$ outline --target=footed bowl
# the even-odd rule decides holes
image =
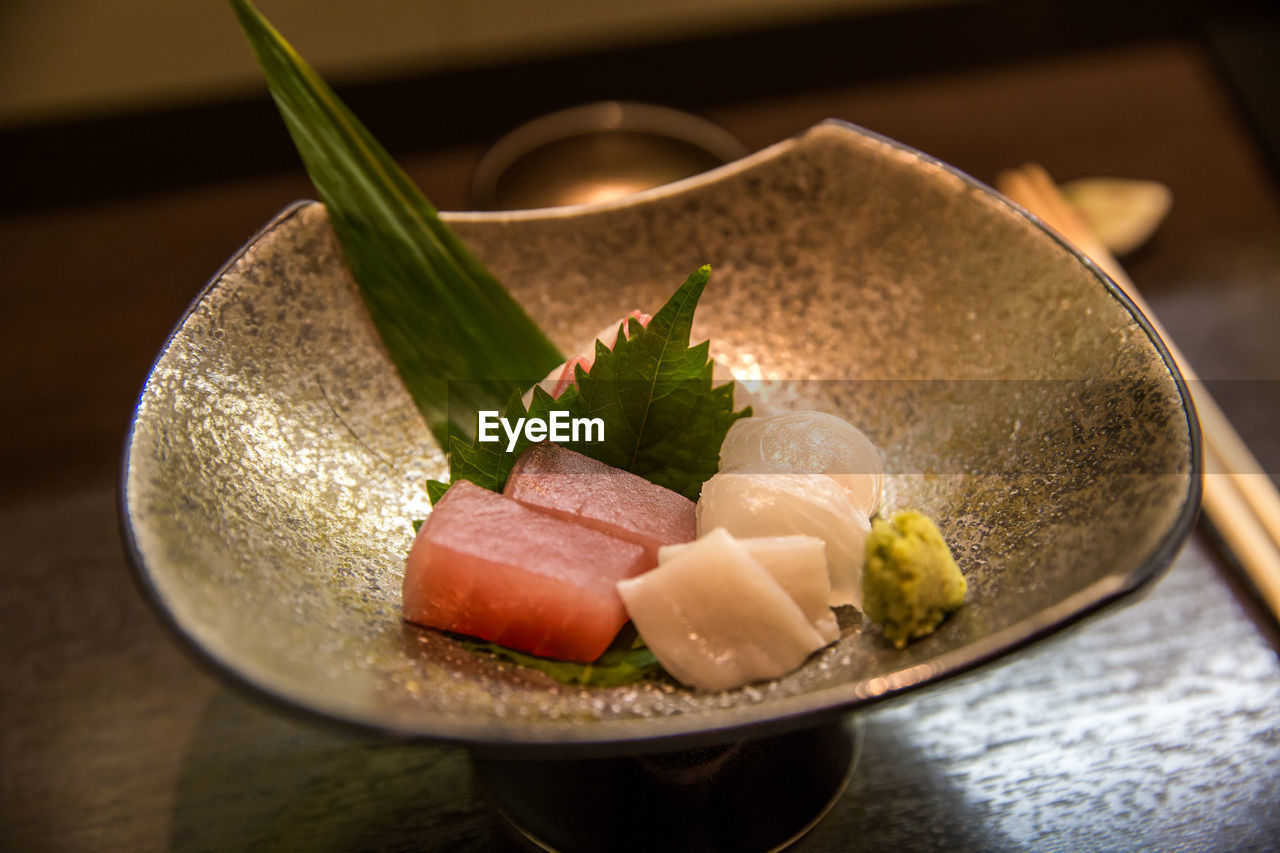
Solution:
[[[628,754],[707,746],[798,730],[998,659],[1133,593],[1157,577],[1189,532],[1199,506],[1199,437],[1184,384],[1147,320],[1098,269],[997,193],[917,151],[848,124],[831,122],[706,174],[610,203],[539,211],[446,214],[447,220],[565,352],[632,308],[656,309],[693,268],[714,265],[694,333],[712,340],[712,353],[772,408],[819,408],[848,418],[877,442],[887,467],[886,509],[918,507],[937,520],[970,584],[966,603],[936,633],[899,651],[846,611],[840,640],[782,679],[711,694],[656,680],[615,688],[577,688],[461,648],[448,637],[401,621],[400,588],[413,522],[430,512],[423,480],[445,475],[447,463],[402,387],[366,314],[320,204],[299,202],[276,216],[215,276],[177,325],[145,382],[127,440],[121,498],[125,538],[143,588],[180,637],[233,680],[292,708],[376,730],[510,751]]]

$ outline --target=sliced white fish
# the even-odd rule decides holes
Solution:
[[[739,419],[731,426],[722,445],[720,456],[720,470],[736,469],[745,471],[778,470],[829,475],[846,489],[854,503],[868,517],[874,515],[879,506],[883,482],[883,466],[877,447],[856,427],[837,416],[815,411],[797,411],[771,416]]]
[[[812,652],[827,644],[793,600],[775,579],[727,531],[713,531],[647,573],[617,583],[617,589],[636,629],[662,665],[682,683],[708,690],[728,690],[754,681],[779,677],[799,667]]]
[[[789,595],[825,642],[832,642],[839,638],[840,632],[836,617],[829,603],[831,585],[827,567],[825,542],[812,536],[792,535],[785,536],[741,538],[735,537],[751,557],[759,563]],[[693,542],[661,546],[658,551],[659,565],[663,564],[691,547]]]
[[[865,542],[870,530],[869,520],[842,485],[827,475],[780,472],[747,472],[728,470],[718,473],[704,483],[696,511],[699,536],[720,527],[737,537],[805,535],[821,539],[826,545],[827,566],[831,589],[828,601],[831,606],[852,605],[861,609],[861,574],[865,559]]]

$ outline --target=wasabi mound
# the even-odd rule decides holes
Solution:
[[[948,614],[961,606],[967,584],[935,524],[920,512],[904,511],[895,514],[891,521],[875,518],[866,545],[867,558],[862,577],[864,612],[897,648],[904,648],[909,641],[931,634]]]

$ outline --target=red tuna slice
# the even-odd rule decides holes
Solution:
[[[649,554],[651,567],[657,564],[657,550],[660,546],[691,541],[697,537],[695,504],[684,496],[630,473],[551,443],[542,443],[528,448],[512,468],[503,493],[529,507],[600,531],[643,546]]]
[[[563,660],[590,662],[600,657],[628,618],[614,584],[650,568],[649,554],[635,544],[531,510],[506,497],[466,481],[456,482],[436,505],[418,533],[407,560],[403,589],[403,614],[408,621],[493,641],[522,651]]]

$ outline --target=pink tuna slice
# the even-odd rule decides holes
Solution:
[[[554,398],[559,398],[570,384],[577,388],[576,367],[581,366],[585,372],[589,372],[593,360],[580,356],[576,356],[564,364],[549,393]]]
[[[557,398],[571,385],[577,388],[576,367],[581,366],[584,371],[589,373],[595,356],[595,344],[597,340],[604,344],[610,351],[614,348],[619,330],[629,339],[629,319],[634,318],[643,326],[647,326],[653,317],[637,309],[630,312],[619,322],[601,330],[584,351],[571,357],[564,363],[556,367],[539,383],[553,398]],[[532,403],[532,388],[524,396],[523,400],[526,408]]]
[[[477,637],[530,653],[568,661],[591,662],[601,655],[628,619],[614,583],[645,571],[653,565],[646,551],[635,544],[531,510],[506,497],[464,480],[450,488],[423,524],[407,558],[403,590],[403,616],[411,622]]]
[[[551,443],[542,443],[528,448],[513,467],[503,493],[529,507],[643,546],[650,557],[649,568],[657,564],[657,550],[660,546],[691,541],[697,537],[695,504],[684,496],[630,473]]]

